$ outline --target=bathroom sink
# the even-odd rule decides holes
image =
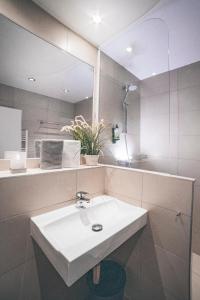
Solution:
[[[108,255],[122,244],[146,224],[147,218],[147,212],[145,209],[128,204],[118,199],[104,195],[92,198],[89,206],[85,209],[76,208],[76,206],[72,205],[46,213],[36,216],[31,218],[31,234],[42,250],[68,286],[72,286],[71,285]]]

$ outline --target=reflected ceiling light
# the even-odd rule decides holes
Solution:
[[[126,50],[129,54],[130,53],[132,52],[132,47],[127,47]]]
[[[89,97],[90,96],[86,96],[85,99],[88,99]]]
[[[154,72],[153,71],[152,76],[155,76],[157,74]]]
[[[32,82],[35,82],[37,80],[33,77],[28,77],[28,80]]]
[[[67,94],[71,91],[68,89],[64,89],[64,93]]]
[[[98,15],[93,15],[92,17],[93,23],[98,24],[100,24],[102,22],[102,18]]]

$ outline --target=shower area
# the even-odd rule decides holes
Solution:
[[[100,96],[100,117],[104,118],[107,125],[107,133],[104,152],[103,161],[113,164],[139,168],[145,168],[162,171],[157,167],[157,163],[152,164],[152,159],[169,158],[171,154],[168,146],[172,144],[171,135],[173,129],[171,130],[172,125],[170,112],[172,103],[171,98],[170,58],[169,41],[169,32],[167,26],[163,20],[154,18],[145,20],[135,25],[133,33],[135,41],[130,47],[132,49],[130,53],[125,52],[127,44],[126,39],[122,41],[124,60],[126,63],[126,69],[102,52],[101,57]],[[110,127],[117,125],[119,126],[120,135],[120,139],[117,143],[113,145],[110,138]],[[162,152],[162,147],[165,148],[165,153]],[[169,170],[161,170],[164,172],[169,172]],[[163,145],[160,144],[165,140]],[[159,46],[157,42],[159,39]]]
[[[191,275],[192,286],[200,285],[200,272],[195,270],[195,266],[200,264],[200,157],[200,128],[199,124],[200,116],[200,62],[189,64],[179,68],[175,68],[173,59],[174,55],[171,45],[170,32],[167,26],[163,20],[154,18],[145,20],[135,25],[134,37],[135,41],[132,47],[132,53],[126,54],[124,48],[122,55],[126,56],[126,69],[105,54],[101,53],[100,102],[100,117],[104,118],[107,126],[105,140],[104,155],[101,160],[105,163],[154,171],[195,178],[194,197],[192,237],[192,259],[193,263]],[[120,134],[120,140],[113,144],[111,137],[111,128],[118,123]],[[126,48],[126,38],[120,43]],[[192,299],[197,299],[194,294]],[[131,72],[128,70],[136,70]]]

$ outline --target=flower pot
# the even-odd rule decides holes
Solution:
[[[80,157],[80,164],[82,165],[86,164],[85,157],[85,155],[81,154]]]
[[[93,166],[98,165],[99,155],[85,155],[86,166],[87,165]]]

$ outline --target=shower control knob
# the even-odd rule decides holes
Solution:
[[[177,210],[176,217],[180,217],[181,215],[181,213],[182,212],[178,211]]]

